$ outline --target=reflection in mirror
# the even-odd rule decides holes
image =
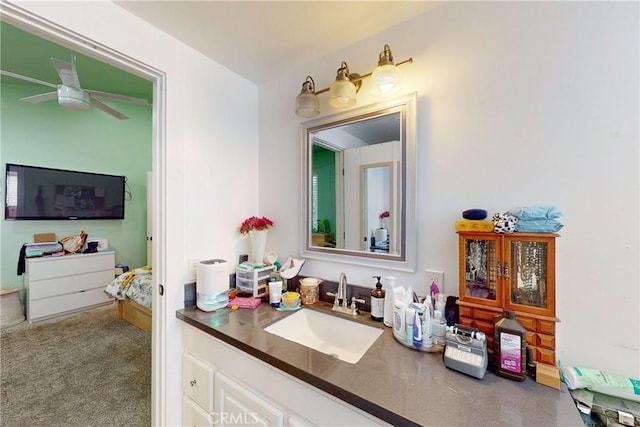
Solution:
[[[361,165],[361,194],[364,198],[360,203],[361,220],[362,224],[360,239],[363,244],[361,250],[366,251],[384,253],[397,253],[396,239],[390,236],[397,236],[396,229],[392,221],[397,215],[390,215],[400,210],[392,208],[393,200],[393,193],[392,170],[394,166],[393,162],[384,163]]]
[[[415,234],[408,236],[408,229],[415,229],[415,123],[415,94],[401,99],[333,116],[306,122],[303,127],[305,150],[304,230],[303,254],[308,257],[360,263],[377,260],[376,265],[380,265],[380,261],[400,262],[410,269],[414,260]]]

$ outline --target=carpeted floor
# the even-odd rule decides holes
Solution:
[[[140,329],[123,320],[116,320],[114,306],[107,306],[30,325],[26,322],[0,330],[0,426],[151,426],[151,334]]]

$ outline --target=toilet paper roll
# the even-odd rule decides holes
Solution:
[[[385,228],[379,228],[375,230],[375,242],[377,243],[381,243],[386,241],[387,239],[387,229]]]
[[[203,260],[198,264],[196,285],[197,293],[211,295],[226,291],[229,289],[229,282],[228,265],[227,261],[220,259]]]

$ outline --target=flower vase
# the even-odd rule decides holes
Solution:
[[[251,230],[249,234],[251,246],[251,254],[250,263],[258,265],[263,265],[263,261],[266,248],[266,243],[268,230]]]

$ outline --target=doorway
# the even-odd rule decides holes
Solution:
[[[2,2],[0,20],[42,38],[69,48],[84,55],[109,64],[115,67],[153,82],[152,128],[152,179],[153,241],[152,245],[154,272],[153,278],[152,345],[152,391],[151,395],[152,425],[164,425],[166,416],[162,409],[166,407],[163,391],[165,382],[164,368],[166,357],[165,305],[160,293],[161,285],[166,277],[163,226],[166,211],[163,194],[163,184],[166,172],[163,167],[165,163],[165,135],[164,131],[165,113],[165,76],[163,72],[86,38],[28,12],[13,4]]]

